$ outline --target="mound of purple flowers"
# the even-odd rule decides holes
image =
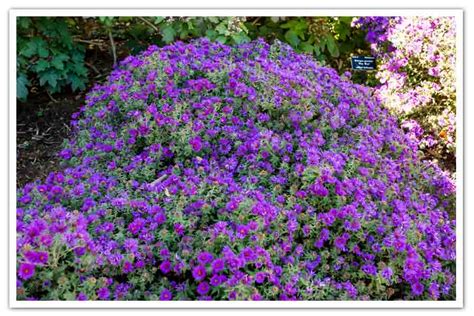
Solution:
[[[153,46],[139,56],[126,58],[103,85],[95,86],[72,123],[75,133],[61,152],[63,171],[53,173],[42,183],[31,183],[18,191],[17,228],[18,298],[48,300],[317,300],[451,299],[455,297],[455,247],[454,190],[449,179],[417,159],[416,146],[397,126],[396,122],[373,98],[369,89],[352,83],[331,69],[321,67],[309,56],[294,53],[290,47],[279,43],[269,45],[262,41],[231,47],[201,39],[190,44],[178,43],[161,48]]]

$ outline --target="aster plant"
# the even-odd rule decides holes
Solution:
[[[17,215],[17,297],[21,300],[263,300],[449,300],[455,298],[455,250],[454,185],[439,169],[422,162],[417,155],[417,144],[397,124],[366,87],[353,84],[347,76],[339,76],[335,70],[319,66],[309,55],[297,54],[288,46],[278,42],[270,45],[261,40],[232,47],[200,39],[187,44],[179,42],[160,48],[152,45],[140,55],[127,57],[110,75],[107,82],[92,89],[79,113],[73,115],[74,134],[61,151],[62,171],[51,173],[44,182],[31,183],[18,190]]]
[[[402,17],[366,17],[358,18],[353,21],[353,26],[367,30],[366,40],[370,43],[373,54],[379,58],[379,65],[376,76],[380,83],[376,90],[376,95],[387,108],[401,119],[402,126],[419,144],[420,148],[427,158],[439,163],[451,173],[455,173],[456,128],[456,22],[454,17],[446,16],[436,17],[414,16]]]

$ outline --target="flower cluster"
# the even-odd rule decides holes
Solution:
[[[455,154],[456,144],[455,140],[456,82],[455,72],[456,66],[456,27],[454,17],[430,17],[409,16],[405,17],[364,17],[354,20],[353,25],[367,30],[367,39],[371,44],[372,50],[380,59],[377,77],[381,83],[377,90],[377,96],[393,113],[405,120],[416,120],[420,127],[420,133],[417,137],[421,149],[427,154],[428,158],[439,160],[451,171],[455,171]]]
[[[279,43],[269,45],[261,40],[233,47],[200,39],[188,44],[180,42],[160,48],[152,46],[140,55],[126,58],[104,84],[95,86],[87,96],[85,104],[73,118],[74,134],[61,151],[62,171],[51,173],[44,182],[31,183],[18,190],[17,213],[17,294],[19,299],[60,300],[322,300],[451,299],[455,297],[455,249],[454,186],[438,168],[422,163],[417,156],[416,145],[372,95],[371,90],[340,77],[335,70],[321,67],[310,56],[295,53],[289,46]]]

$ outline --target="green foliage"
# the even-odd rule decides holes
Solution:
[[[33,18],[25,17],[18,17],[17,22],[17,97],[18,99],[25,101],[29,93],[28,87],[38,85],[43,88],[49,93],[56,93],[61,91],[68,86],[74,91],[85,89],[88,72],[84,62],[85,50],[83,46],[75,43],[71,32],[75,23],[74,19],[49,17],[37,17]]]

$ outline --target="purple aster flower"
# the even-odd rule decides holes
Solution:
[[[166,222],[166,216],[164,212],[161,211],[157,213],[154,217],[154,221],[159,225],[160,225]]]
[[[86,247],[78,247],[74,249],[74,252],[77,257],[79,257],[83,256],[86,252]]]
[[[370,275],[376,275],[377,273],[377,268],[372,264],[364,264],[361,268],[364,272]]]
[[[353,299],[355,299],[357,297],[358,291],[356,287],[349,281],[343,283],[343,286],[347,292],[348,296]]]
[[[323,197],[327,196],[329,193],[328,189],[322,184],[318,182],[317,182],[311,186],[312,193],[318,196]]]
[[[24,254],[25,257],[29,262],[37,264],[46,264],[48,261],[48,254],[47,252],[39,251],[41,252],[30,251],[26,251]]]
[[[264,272],[257,272],[255,275],[255,282],[259,284],[262,284],[265,280],[266,276]]]
[[[257,257],[253,249],[249,247],[247,247],[242,250],[242,255],[245,261],[248,262],[254,261]]]
[[[137,251],[138,247],[138,241],[135,239],[126,239],[124,242],[124,247],[129,253],[133,253]]]
[[[213,255],[211,253],[207,252],[201,252],[197,257],[198,260],[200,264],[204,265],[212,262],[213,258]]]
[[[201,266],[197,266],[192,270],[192,274],[195,280],[199,281],[204,279],[206,276],[206,269],[205,267],[200,265]]]
[[[347,238],[344,236],[339,236],[335,238],[334,243],[335,247],[342,251],[347,251],[346,245],[347,241]]]
[[[168,249],[164,248],[160,250],[160,257],[164,259],[169,257],[170,253]]]
[[[129,292],[129,290],[131,286],[129,284],[125,283],[121,283],[117,285],[115,289],[114,296],[115,300],[121,300],[125,299]],[[109,282],[110,285],[113,282]]]
[[[97,292],[98,298],[101,300],[108,300],[110,296],[110,292],[108,288],[107,287],[103,287],[97,290]]]
[[[197,136],[196,136],[191,139],[190,139],[189,143],[191,146],[193,150],[193,151],[198,152],[202,149],[203,146],[201,137]]]
[[[159,267],[161,272],[164,274],[166,274],[170,272],[172,267],[171,266],[171,262],[167,260],[166,260],[162,262]]]
[[[412,284],[411,285],[411,292],[413,296],[420,296],[422,293],[423,295],[424,287],[421,283],[417,282],[416,282]]]
[[[76,297],[78,301],[84,301],[88,300],[88,298],[86,294],[82,292],[81,292],[76,296],[78,297]]]
[[[236,231],[236,236],[241,239],[245,238],[247,236],[248,232],[248,227],[245,225],[238,225]]]
[[[21,264],[20,264],[18,273],[21,279],[26,280],[31,278],[35,273],[35,265],[28,263],[23,263]]]
[[[185,228],[183,224],[179,223],[175,223],[173,227],[174,230],[176,234],[179,234],[177,235],[182,236],[184,234]]]
[[[384,268],[381,272],[381,276],[387,280],[390,281],[392,277],[393,273],[392,269],[389,267]]]
[[[209,283],[207,282],[201,282],[197,287],[197,291],[200,295],[204,295],[208,293],[210,289]]]
[[[133,271],[134,267],[133,269],[133,264],[129,261],[125,261],[123,265],[122,272],[123,270],[123,273],[127,274]]]
[[[438,300],[440,296],[440,287],[438,283],[436,282],[431,282],[429,287],[428,291],[430,295],[433,300]]]
[[[165,288],[165,289],[162,290],[160,296],[160,300],[163,301],[168,301],[172,300],[172,294],[169,290]]]
[[[221,271],[225,268],[225,265],[224,260],[223,260],[219,258],[217,259],[216,259],[212,262],[211,266],[213,273],[217,273]]]
[[[218,275],[216,274],[212,276],[210,280],[210,284],[215,287],[220,285],[221,283],[222,285],[222,280],[221,275]]]

